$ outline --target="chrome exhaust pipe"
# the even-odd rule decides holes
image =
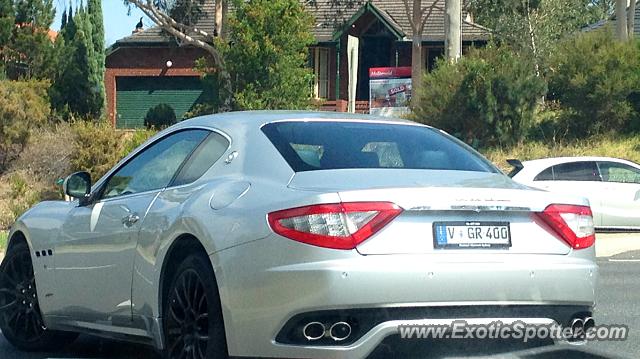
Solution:
[[[337,342],[346,340],[351,334],[352,330],[350,325],[346,322],[337,322],[330,327],[329,331],[329,335],[333,340]]]
[[[572,335],[573,333],[574,338],[583,334],[584,332],[584,320],[581,318],[574,318],[571,322],[570,327]]]
[[[302,330],[303,336],[309,341],[314,341],[319,340],[325,336],[326,329],[324,324],[316,321],[317,322],[310,322],[305,325]]]
[[[586,333],[591,329],[595,327],[595,320],[591,317],[586,317],[584,320],[584,326],[583,324],[584,330],[585,334]]]

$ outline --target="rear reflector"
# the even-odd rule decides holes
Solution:
[[[273,232],[296,241],[325,248],[352,250],[361,243],[372,236],[390,222],[402,212],[401,208],[393,203],[385,202],[354,202],[352,203],[322,204],[289,209],[273,212],[268,215],[268,220]]]
[[[543,211],[537,214],[542,220],[550,226],[553,231],[557,234],[574,249],[582,249],[590,247],[595,243],[595,235],[594,224],[592,214],[590,207],[586,206],[552,204]]]

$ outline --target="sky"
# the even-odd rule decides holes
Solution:
[[[104,19],[105,33],[105,42],[108,47],[117,40],[130,35],[141,17],[143,16],[140,10],[133,8],[131,10],[131,15],[127,14],[127,7],[123,4],[123,0],[102,0],[102,6]],[[80,2],[80,0],[54,0],[54,4],[56,8],[56,17],[52,29],[58,31],[60,28],[61,17],[63,12],[70,2],[75,10]],[[146,17],[143,21],[145,28],[153,26],[152,21]],[[86,0],[82,2],[86,4]]]

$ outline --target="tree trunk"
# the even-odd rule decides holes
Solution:
[[[422,23],[421,14],[422,0],[413,0],[413,7],[412,15],[413,19],[412,24],[413,29],[412,42],[412,100],[414,101],[418,98],[422,82],[423,69],[422,48],[421,44],[422,42],[422,36],[420,32],[420,24]]]
[[[535,34],[531,17],[530,9],[527,3],[527,19],[529,30],[530,44],[531,42],[532,51],[534,59],[534,64],[537,78],[538,77],[540,77],[540,68],[538,60],[538,52],[535,38]]]
[[[445,52],[449,61],[454,62],[460,58],[461,54],[461,20],[462,16],[461,11],[461,0],[445,0]]]
[[[630,2],[627,15],[627,20],[628,38],[631,39],[634,37],[635,20],[636,4],[636,0],[630,0]]]
[[[223,26],[223,0],[215,0],[215,29],[214,36],[222,36]]]
[[[626,14],[627,0],[616,0],[616,35],[619,41],[625,41],[628,39],[627,18]]]

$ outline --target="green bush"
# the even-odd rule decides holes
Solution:
[[[123,133],[115,130],[110,122],[104,121],[84,121],[78,120],[71,123],[71,130],[74,140],[74,147],[70,157],[71,171],[87,171],[91,174],[94,181],[101,177],[121,159],[123,144],[122,138]]]
[[[144,120],[144,124],[147,129],[162,129],[171,126],[177,122],[176,114],[173,108],[169,105],[163,103],[149,109],[146,115]]]
[[[508,145],[522,141],[528,133],[534,122],[534,113],[538,102],[546,92],[546,85],[543,79],[536,76],[530,59],[524,58],[505,46],[490,45],[484,49],[475,49],[456,63],[450,63],[445,60],[441,60],[434,71],[425,75],[421,93],[416,103],[412,103],[411,119],[440,128],[475,146]]]
[[[552,70],[549,76],[549,98],[558,101],[563,111],[559,124],[562,130],[572,137],[580,138],[605,132],[636,130],[640,130],[640,50],[635,42],[617,42],[609,31],[596,31],[587,33],[582,33],[559,44],[550,61]]]
[[[49,101],[47,95],[48,83],[36,81],[13,81],[1,80],[0,85],[0,172],[2,172],[24,147],[27,143],[32,129],[45,123],[50,115]]]
[[[120,157],[124,158],[131,152],[142,144],[151,137],[156,134],[156,131],[151,129],[145,130],[138,129],[140,130],[131,131],[125,132],[122,151]]]

